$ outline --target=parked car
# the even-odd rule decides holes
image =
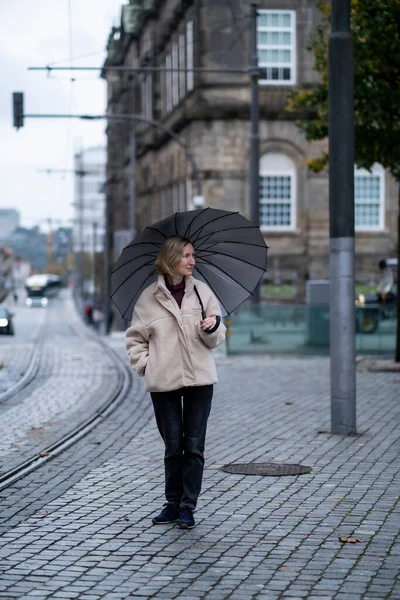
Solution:
[[[396,306],[398,289],[397,280],[397,268],[398,262],[396,258],[380,260],[378,264],[381,274],[379,282],[375,294],[367,295],[360,294],[356,300],[356,331],[364,333],[372,333],[376,331],[380,321],[387,319],[391,319],[396,318]]]
[[[0,306],[0,333],[8,335],[14,335],[14,327],[12,319],[14,314],[10,312],[9,309],[3,306]]]

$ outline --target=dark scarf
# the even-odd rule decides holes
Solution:
[[[182,282],[176,285],[174,285],[168,281],[168,277],[164,276],[166,286],[168,290],[169,290],[176,301],[180,309],[182,303],[183,297],[185,293],[185,279],[183,278]]]

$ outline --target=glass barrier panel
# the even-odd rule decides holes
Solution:
[[[269,353],[315,355],[328,355],[330,351],[330,307],[287,304],[275,305],[260,304],[259,306],[242,306],[225,320],[228,330],[226,344],[228,354]],[[395,351],[396,337],[396,312],[394,308],[386,308],[381,305],[369,305],[365,307],[356,307],[356,354],[392,355]]]

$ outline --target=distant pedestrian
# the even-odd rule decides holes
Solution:
[[[85,303],[83,308],[85,320],[88,325],[93,325],[93,304],[89,301]]]
[[[107,321],[106,325],[107,329],[106,333],[108,334],[111,332],[113,323],[114,316],[113,311],[110,307],[108,311]]]
[[[18,302],[18,294],[15,289],[13,293],[13,298],[16,305]]]
[[[97,332],[101,331],[101,326],[104,319],[104,315],[102,311],[97,307],[96,306],[93,310],[92,318],[93,320],[93,325]]]
[[[203,282],[195,279],[192,274],[195,263],[194,249],[190,240],[180,236],[168,237],[160,249],[155,264],[159,279],[143,291],[135,305],[131,325],[126,332],[126,346],[131,364],[139,375],[146,378],[147,389],[151,394],[157,426],[165,445],[165,489],[166,503],[160,514],[152,519],[154,524],[164,524],[178,521],[179,528],[190,529],[195,526],[194,512],[201,489],[204,465],[204,451],[207,423],[211,408],[213,386],[218,380],[212,349],[222,343],[225,337],[225,327],[221,320],[220,306],[211,289]],[[205,319],[202,315],[200,299],[205,307]]]

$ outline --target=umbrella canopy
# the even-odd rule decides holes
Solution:
[[[178,235],[190,239],[195,249],[196,263],[192,276],[208,284],[218,299],[224,314],[230,314],[251,295],[266,270],[268,248],[258,227],[253,224],[239,213],[209,208],[177,213],[146,228],[123,250],[111,274],[111,297],[122,317],[130,320],[135,303],[144,289],[158,278],[155,268],[155,261],[160,248],[168,237]]]

